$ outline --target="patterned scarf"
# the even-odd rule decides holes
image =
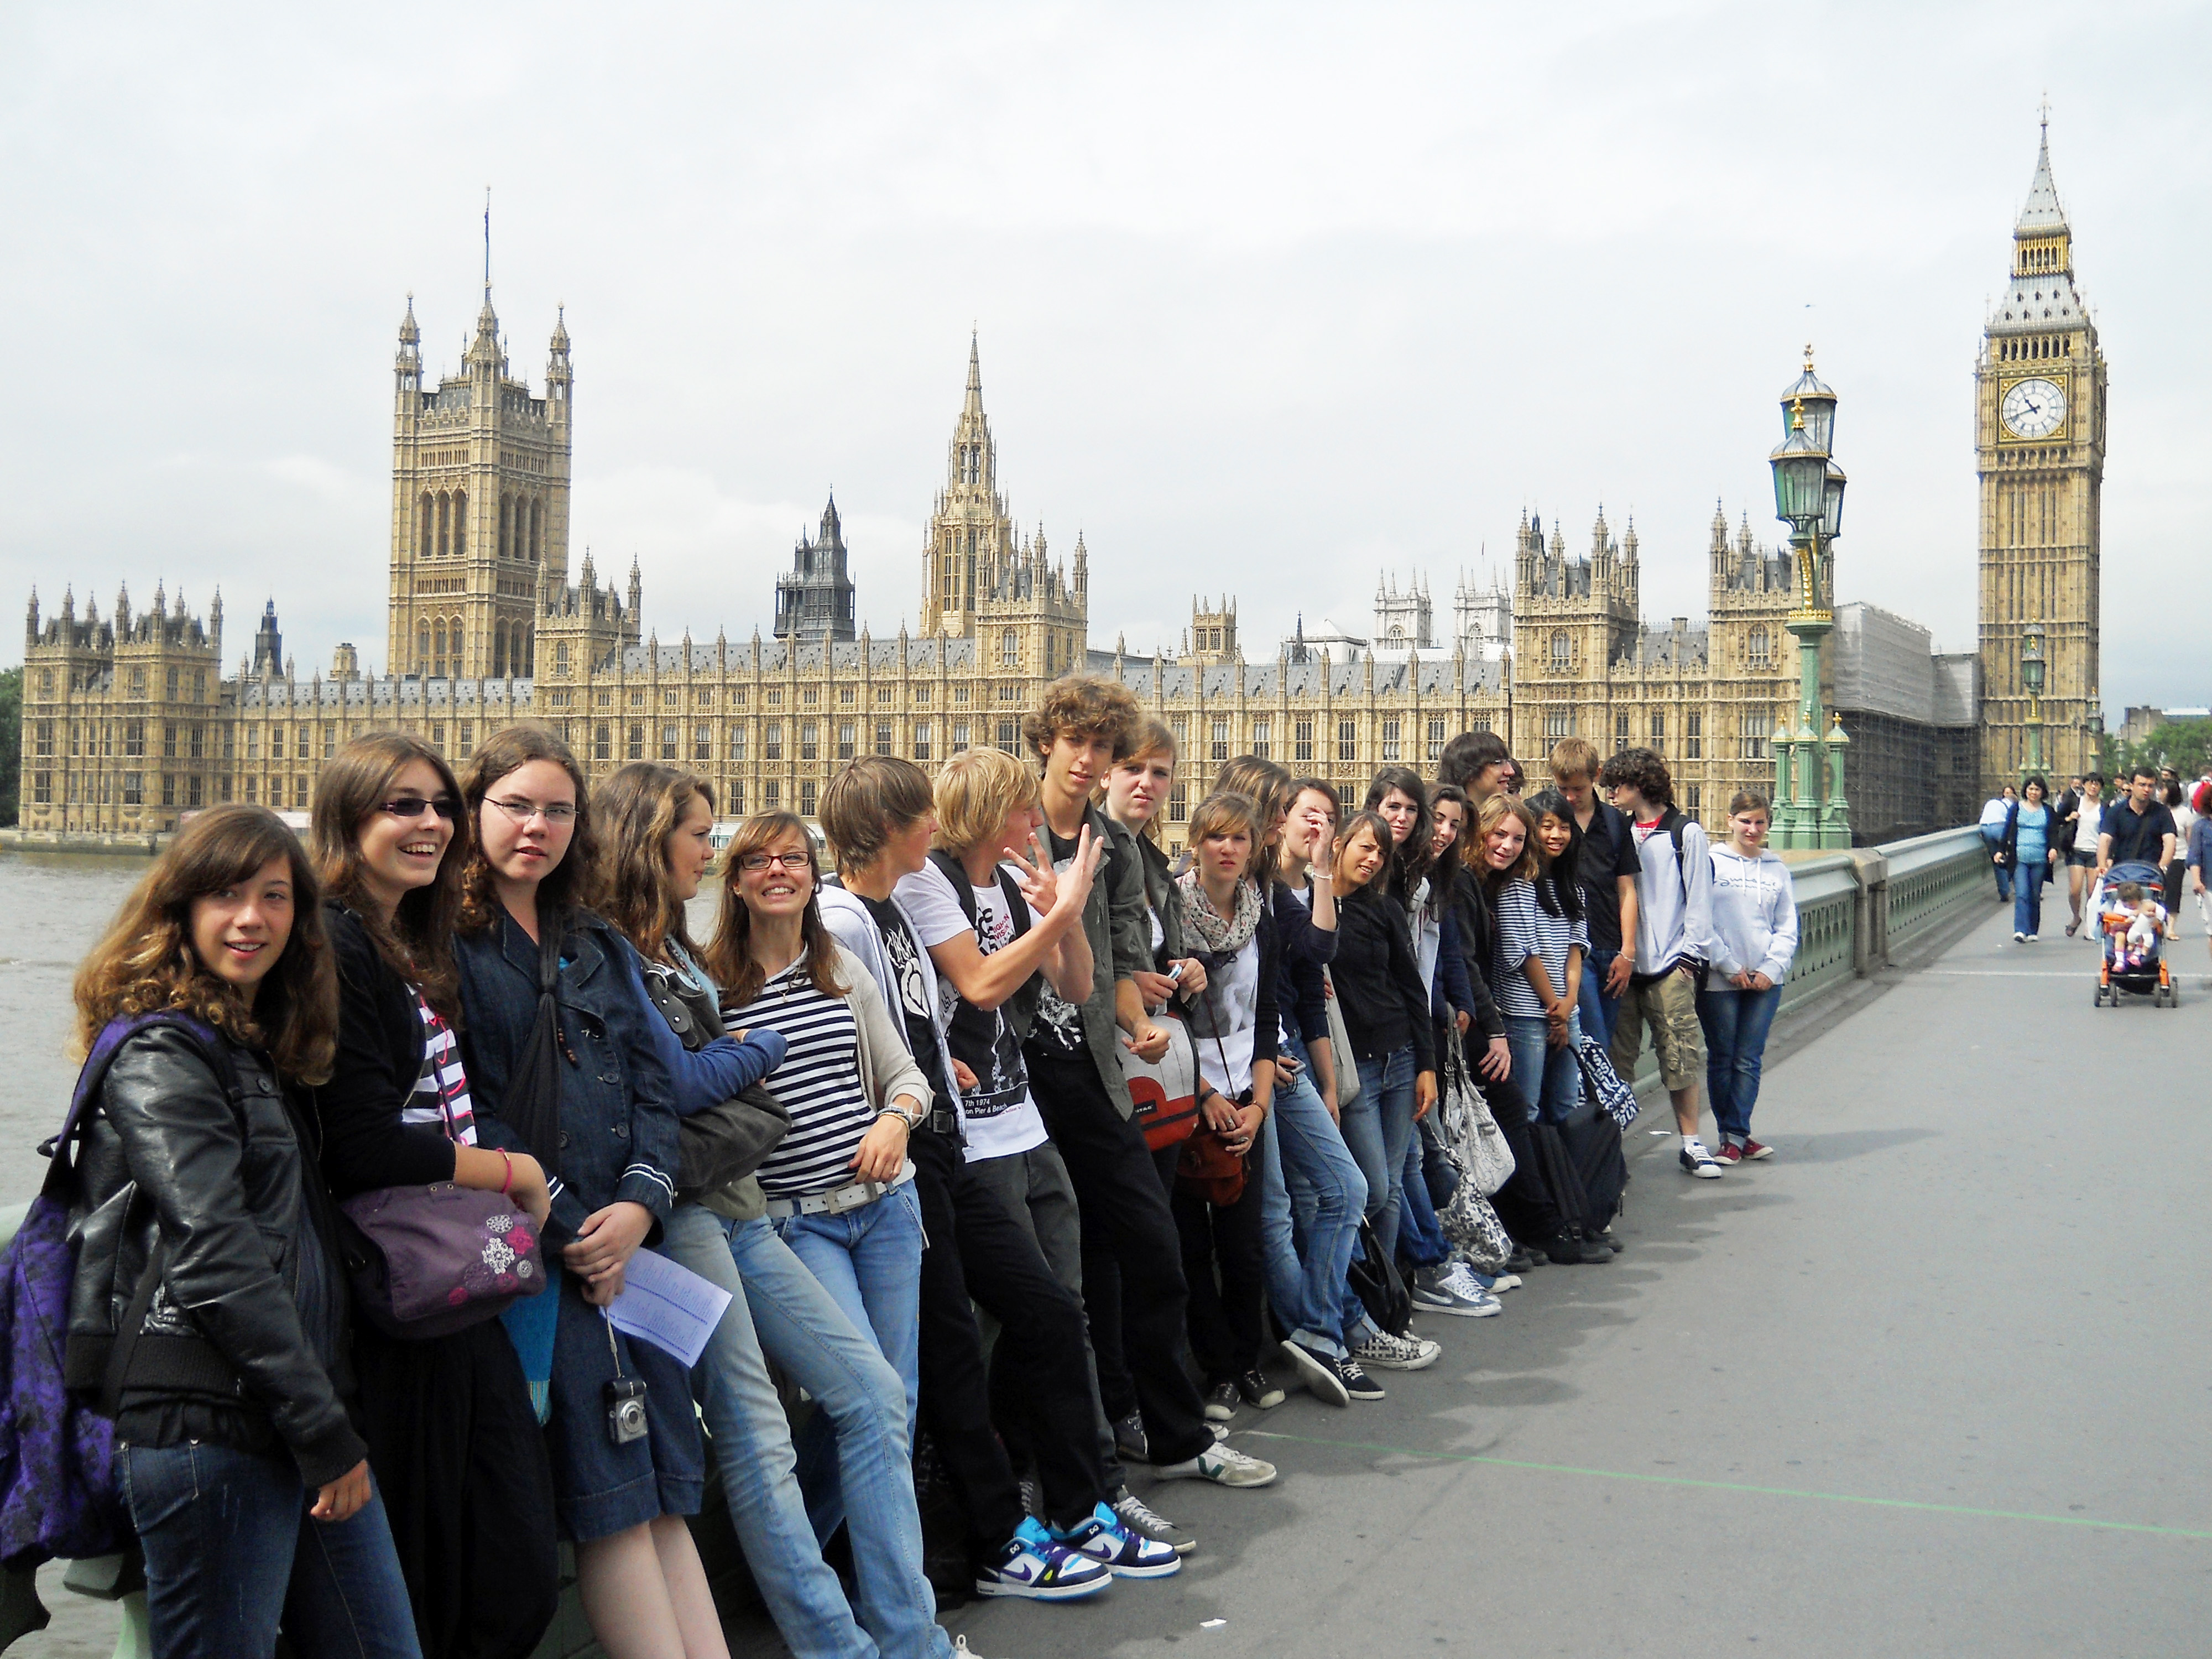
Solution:
[[[1232,955],[1242,950],[1255,934],[1261,913],[1261,900],[1256,883],[1248,878],[1237,883],[1234,915],[1225,920],[1215,910],[1205,890],[1195,866],[1176,878],[1184,899],[1185,925],[1208,952]]]

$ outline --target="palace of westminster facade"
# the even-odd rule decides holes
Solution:
[[[596,779],[636,758],[683,764],[712,781],[725,817],[781,808],[810,815],[837,765],[862,753],[897,753],[929,766],[971,744],[1018,750],[1018,720],[1048,680],[1075,669],[1115,675],[1176,732],[1183,759],[1167,826],[1170,841],[1223,760],[1255,751],[1357,793],[1382,764],[1427,769],[1457,732],[1494,729],[1535,767],[1560,736],[1585,736],[1603,751],[1646,743],[1668,757],[1683,805],[1714,824],[1736,788],[1771,789],[1769,738],[1795,705],[1792,562],[1715,514],[1707,549],[1709,619],[1644,624],[1638,537],[1597,515],[1585,551],[1525,514],[1516,540],[1509,651],[1462,635],[1443,650],[1364,650],[1340,662],[1294,640],[1248,661],[1231,600],[1195,603],[1183,650],[1140,655],[1091,647],[1087,547],[1059,562],[1009,520],[975,352],[926,542],[922,628],[878,640],[855,624],[855,601],[834,501],[777,584],[773,636],[666,643],[642,632],[640,573],[602,582],[587,553],[571,578],[568,538],[574,382],[564,322],[552,332],[543,395],[511,374],[488,292],[460,371],[427,389],[410,301],[396,361],[386,674],[364,676],[350,644],[304,678],[283,654],[273,601],[259,617],[252,654],[225,678],[221,598],[200,618],[156,588],[152,606],[27,611],[21,794],[23,840],[140,842],[198,807],[237,799],[304,812],[321,763],[359,732],[398,727],[428,738],[459,765],[500,726],[529,719],[558,730]],[[1863,835],[1972,821],[1984,783],[2014,766],[2026,711],[2016,659],[2022,623],[2044,624],[2051,660],[2045,709],[2054,767],[2081,764],[2096,683],[2097,497],[2102,468],[2104,365],[2078,294],[2045,153],[2015,234],[2014,289],[1990,319],[1978,371],[1982,488],[1982,653],[1906,667],[1938,685],[1936,699],[1851,695],[1862,674],[1838,658],[1828,698],[1855,738],[1850,792]],[[1927,656],[1924,630],[1862,606],[1881,626]]]

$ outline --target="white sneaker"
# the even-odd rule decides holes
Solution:
[[[1384,1370],[1418,1370],[1433,1364],[1443,1352],[1440,1344],[1430,1339],[1401,1337],[1378,1331],[1351,1345],[1351,1355],[1364,1366]]]
[[[1177,1463],[1156,1467],[1153,1472],[1157,1479],[1200,1479],[1229,1487],[1261,1487],[1275,1482],[1279,1472],[1274,1466],[1225,1444],[1217,1444],[1200,1452],[1196,1457]]]
[[[1679,1154],[1679,1163],[1685,1172],[1697,1178],[1710,1179],[1721,1177],[1724,1168],[1700,1140],[1691,1139],[1684,1142]]]

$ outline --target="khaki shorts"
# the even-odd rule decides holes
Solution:
[[[1671,971],[1659,980],[1640,983],[1632,981],[1620,1004],[1611,1051],[1613,1064],[1622,1079],[1632,1082],[1642,1047],[1643,1027],[1648,1024],[1664,1085],[1670,1091],[1691,1087],[1699,1080],[1706,1065],[1703,1034],[1697,1012],[1695,981],[1677,971]]]

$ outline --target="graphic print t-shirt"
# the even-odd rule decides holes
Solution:
[[[1042,1144],[1048,1137],[1030,1093],[1023,1052],[1001,1009],[993,1012],[994,1033],[988,1066],[978,1066],[975,1088],[960,1091],[963,1126],[969,1161],[1006,1156]],[[934,863],[899,880],[896,896],[913,918],[922,946],[929,949],[971,929],[951,883]],[[988,887],[970,887],[976,916],[971,930],[980,952],[988,957],[1012,942],[1015,936],[1013,920],[995,877]],[[960,998],[950,975],[939,973],[939,988],[943,1015],[948,1021]],[[1042,921],[1032,912],[1031,927]]]
[[[1043,988],[1030,1035],[1033,1040],[1050,1049],[1066,1054],[1085,1052],[1085,1043],[1079,1006],[1061,998],[1048,980]],[[1073,865],[1078,841],[1061,837],[1047,829],[1046,833],[1055,872],[1065,872]],[[1103,869],[1098,878],[1103,883],[1107,878]]]

